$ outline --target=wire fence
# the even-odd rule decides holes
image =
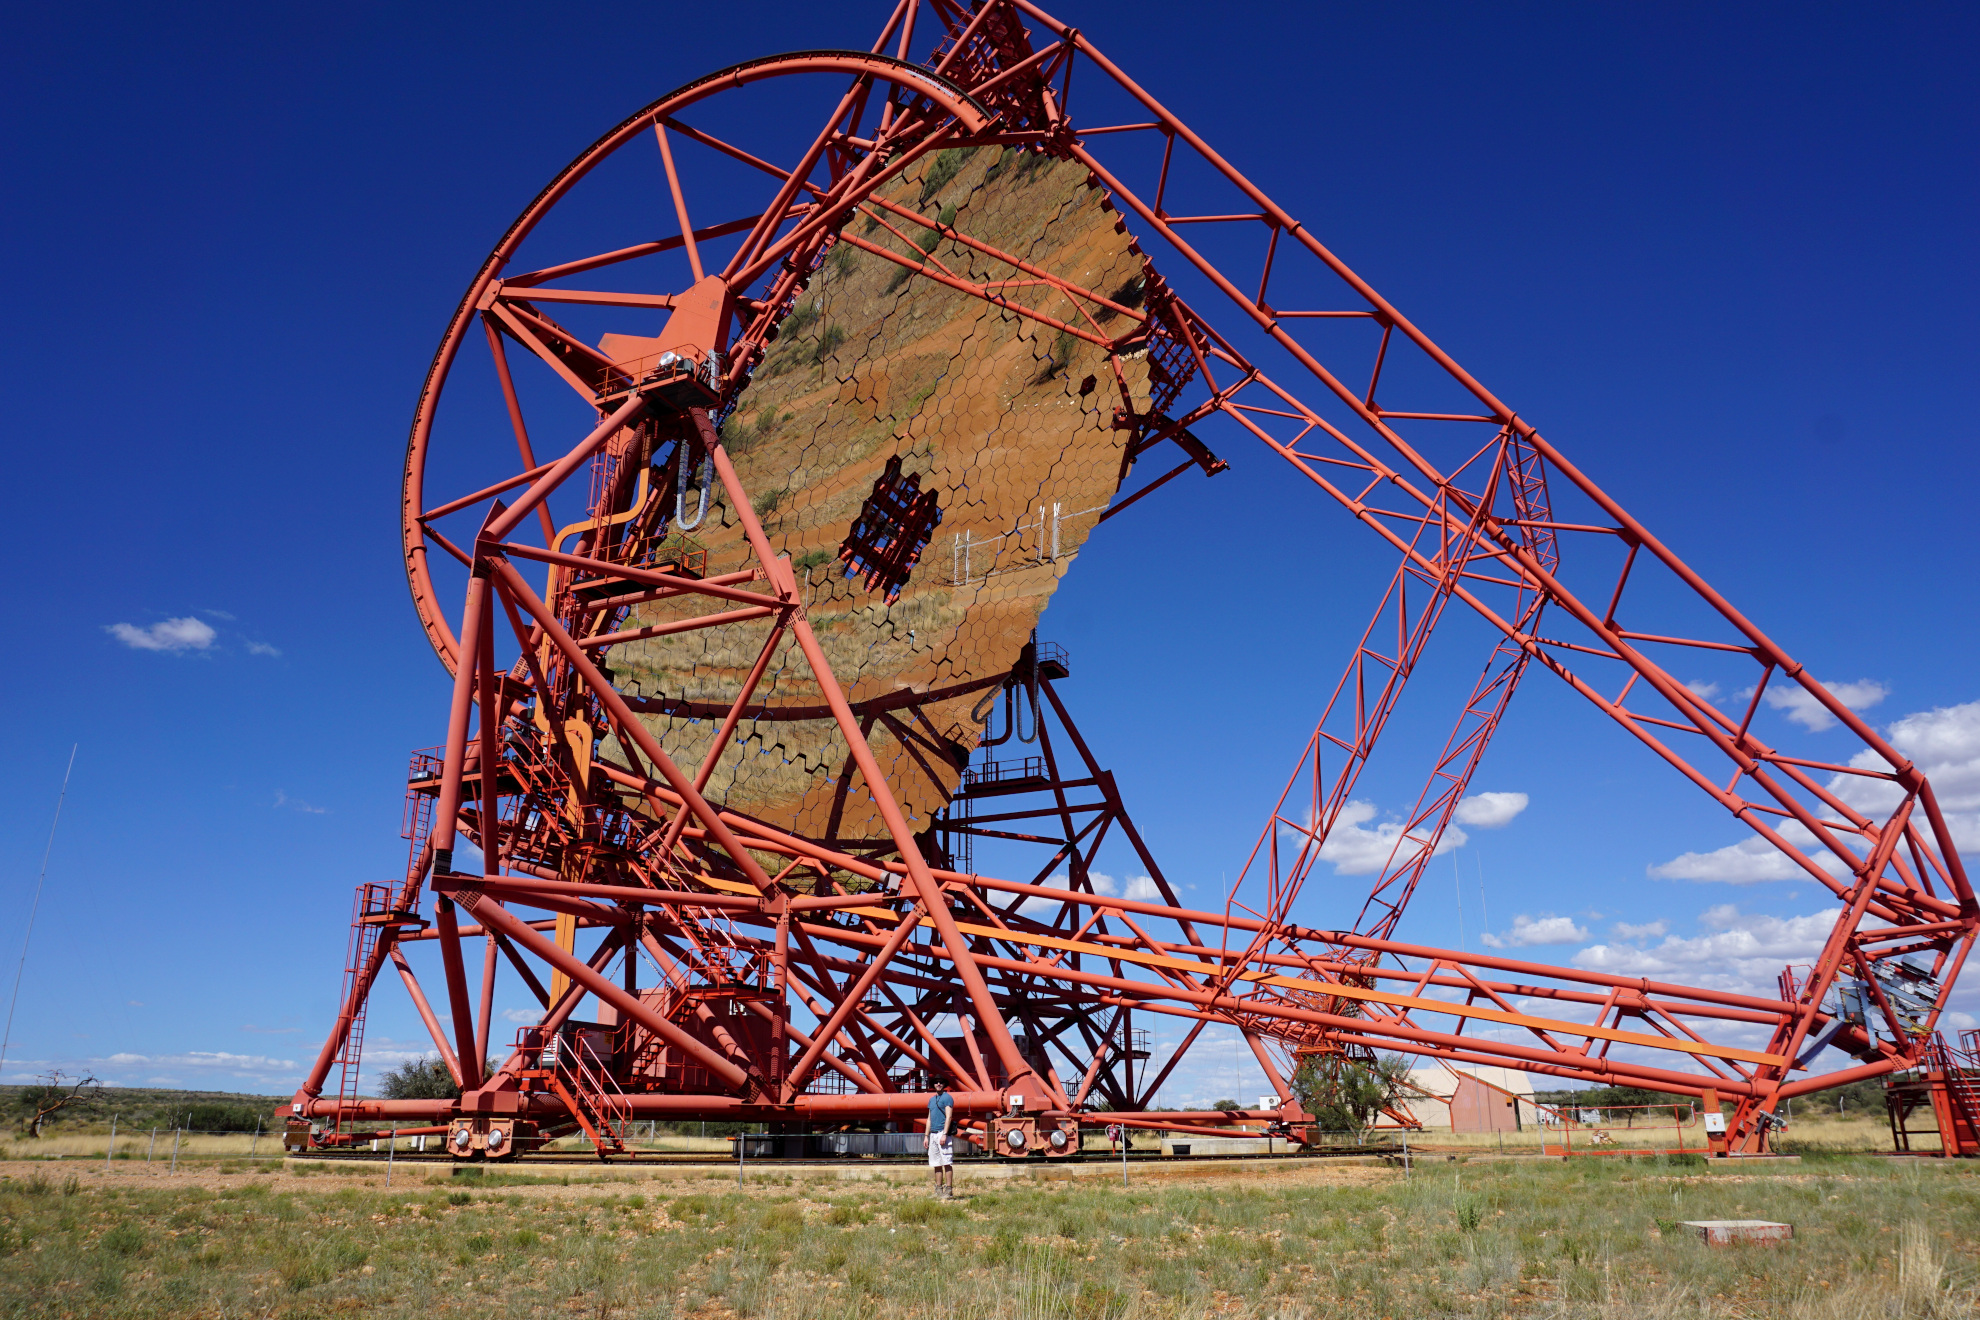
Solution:
[[[172,1171],[183,1160],[210,1160],[218,1158],[275,1159],[284,1155],[281,1131],[266,1130],[206,1129],[161,1125],[132,1128],[119,1125],[112,1131],[93,1133],[63,1131],[36,1137],[19,1136],[11,1140],[0,1140],[0,1159],[101,1160],[106,1163],[121,1162],[163,1163]]]

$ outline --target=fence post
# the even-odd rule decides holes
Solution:
[[[183,1129],[175,1128],[174,1142],[169,1173],[176,1174],[176,1164],[179,1153],[180,1139]]]
[[[109,1147],[106,1153],[106,1172],[110,1169],[114,1155],[117,1127],[117,1115],[113,1113],[112,1129],[110,1134]]]
[[[387,1174],[385,1182],[385,1189],[390,1190],[396,1144],[396,1126],[391,1131],[388,1140],[388,1161]]]
[[[151,1163],[155,1150],[155,1146],[157,1130],[155,1125],[151,1131],[150,1141],[147,1150],[147,1164]]]
[[[258,1153],[258,1141],[262,1131],[262,1120],[258,1118],[257,1123],[257,1127],[251,1147],[251,1159],[256,1157]]]

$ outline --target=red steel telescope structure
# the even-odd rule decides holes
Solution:
[[[740,1119],[788,1134],[911,1126],[938,1074],[986,1147],[1002,1157],[1075,1155],[1083,1125],[1312,1134],[1293,1073],[1388,1052],[1730,1101],[1725,1150],[1762,1152],[1783,1099],[1921,1065],[1980,919],[1970,882],[1926,776],[1543,435],[1077,30],[1025,0],[900,0],[868,46],[768,56],[709,74],[638,110],[577,157],[520,215],[470,281],[424,380],[401,493],[405,565],[419,619],[452,683],[443,744],[411,760],[405,872],[359,886],[338,1018],[292,1108],[292,1130],[319,1145],[349,1144],[378,1123],[441,1135],[458,1158],[509,1158],[578,1131],[614,1156],[634,1119]],[[1227,465],[1208,442],[1282,468],[1322,517],[1353,519],[1394,554],[1395,572],[1311,718],[1314,732],[1219,904],[1186,909],[1065,699],[1077,660],[1036,639],[1040,613],[1090,537],[1114,516],[1144,517]],[[1842,904],[1819,958],[1756,996],[1405,943],[1398,923],[1528,672],[1570,688]],[[1485,638],[1478,675],[1359,909],[1308,884],[1445,613],[1447,645]],[[377,1100],[357,1094],[368,1004],[404,989],[461,1089],[458,1100]],[[1237,1113],[1153,1113],[1153,1096],[1211,1026],[1241,1035],[1278,1099]],[[1788,756],[1754,732],[1764,695],[1795,687],[1862,743],[1846,762]],[[1122,892],[1094,871],[1103,846],[1132,853],[1147,879]],[[498,980],[541,1007],[519,1029],[496,1009]],[[1146,1045],[1158,1017],[1183,1037],[1162,1061]],[[1830,1048],[1855,1061],[1820,1077],[1806,1069]]]

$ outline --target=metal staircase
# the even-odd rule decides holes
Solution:
[[[520,1073],[525,1082],[540,1084],[559,1097],[602,1159],[632,1153],[624,1143],[632,1118],[630,1102],[603,1059],[598,1058],[581,1034],[560,1032],[543,1039],[537,1029],[526,1029],[519,1035],[518,1048],[533,1048],[541,1042],[535,1066]]]
[[[1927,1078],[1932,1084],[1934,1104],[1940,1120],[1942,1149],[1951,1156],[1980,1156],[1980,1032],[1963,1032],[1961,1046],[1950,1045],[1941,1034],[1934,1033],[1926,1049]]]

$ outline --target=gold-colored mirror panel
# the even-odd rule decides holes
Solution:
[[[997,691],[944,692],[1010,670],[1063,575],[1119,488],[1128,433],[1113,426],[1116,407],[1147,408],[1145,360],[1133,353],[1118,362],[1134,400],[1123,400],[1106,349],[839,242],[813,277],[721,435],[775,550],[790,557],[810,618],[834,672],[855,706],[899,694],[929,694],[871,716],[866,734],[904,812],[918,830],[949,801]],[[1142,263],[1078,168],[1046,157],[988,149],[934,155],[884,195],[1077,287],[1126,304],[1137,302]],[[707,786],[710,800],[806,837],[852,841],[885,835],[807,665],[788,638],[772,660],[746,718]],[[698,766],[762,647],[768,623],[754,621],[619,645],[612,660],[622,689],[669,709],[643,718],[683,765]],[[892,603],[837,557],[876,482],[893,459],[939,501],[940,522]],[[1010,299],[1067,323],[1122,336],[1130,323],[930,229],[872,208],[844,231],[897,252],[912,252],[890,224],[969,284],[1007,281]],[[740,525],[716,483],[704,521],[688,535],[705,550],[708,575],[744,569],[752,562]],[[642,604],[628,630],[704,611],[695,601]]]

